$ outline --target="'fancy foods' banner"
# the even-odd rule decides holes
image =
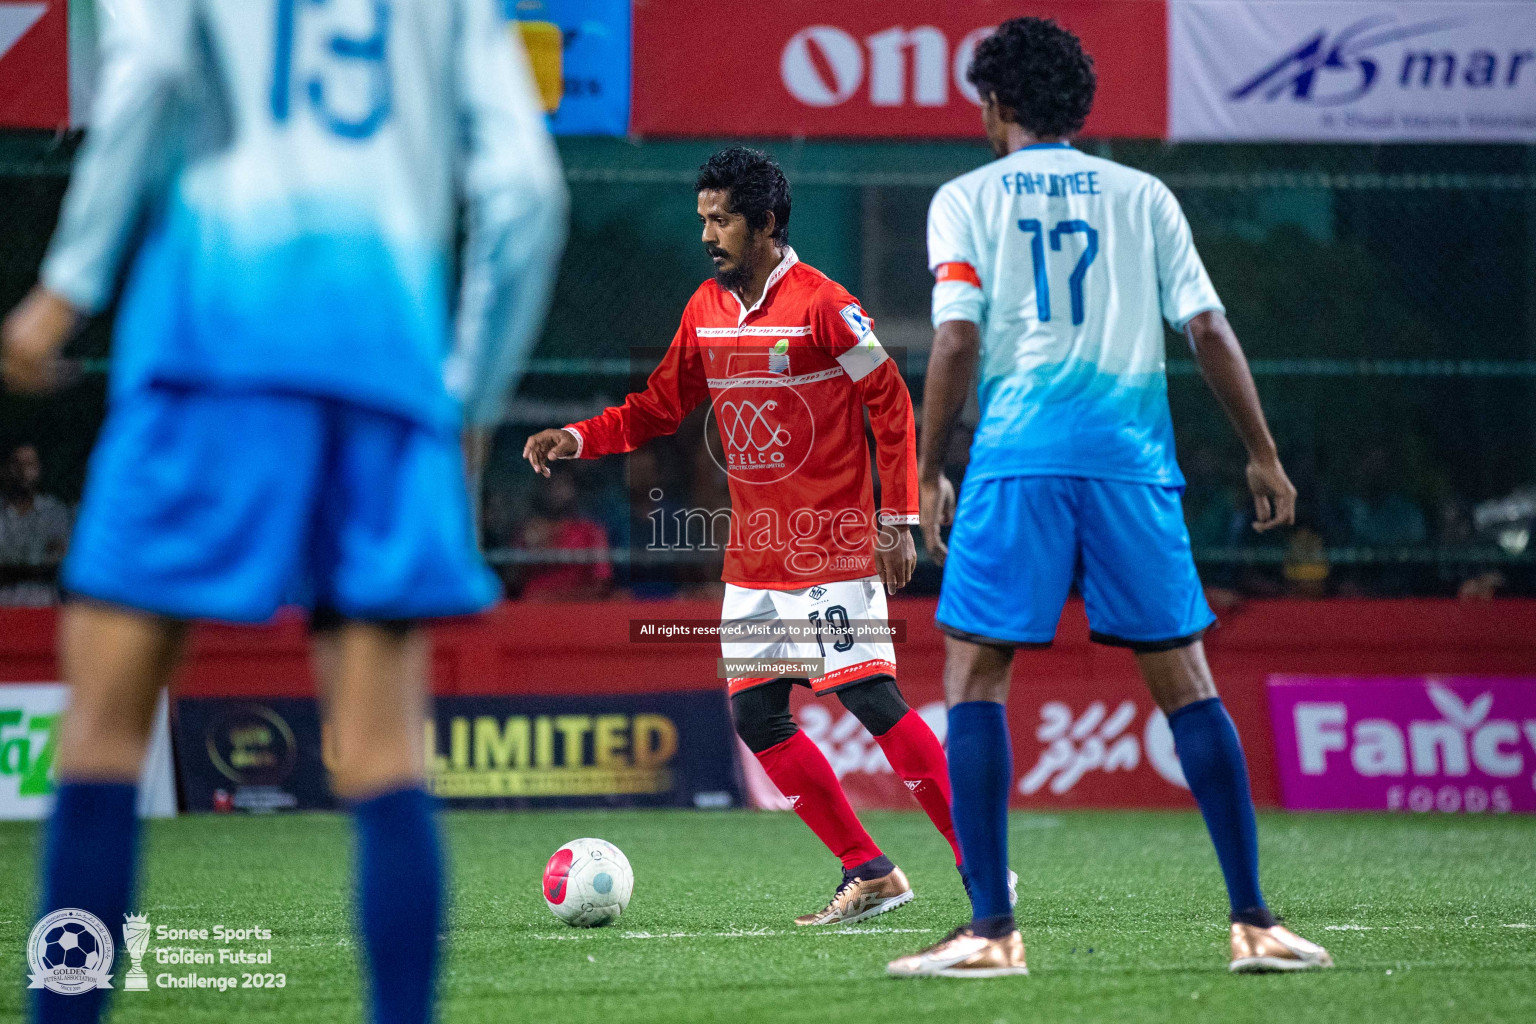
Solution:
[[[1275,738],[1275,757],[1285,808],[1303,810],[1362,809],[1488,813],[1536,811],[1536,678],[1425,677],[1421,678],[1347,678],[1278,675],[1269,678],[1268,693]]]

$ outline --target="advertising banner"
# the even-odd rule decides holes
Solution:
[[[673,693],[548,696],[497,695],[439,697],[434,703],[433,718],[423,724],[429,788],[453,807],[652,806],[729,807],[742,803],[732,747],[733,737],[723,691]],[[222,812],[321,809],[337,806],[327,778],[324,735],[317,704],[312,698],[186,698],[177,703],[177,735],[183,791],[189,810]]]
[[[1166,720],[1139,682],[1083,684],[1081,680],[1060,680],[1015,687],[1007,709],[1016,767],[1010,805],[1018,809],[1111,808],[1182,808],[1193,807]],[[798,725],[823,749],[855,807],[911,810],[915,805],[902,780],[894,775],[875,738],[833,697],[817,700],[798,688],[791,702]],[[942,741],[946,738],[947,714],[937,685],[903,684],[904,695]],[[743,753],[744,772],[754,805],[770,810],[788,806],[753,758]],[[1257,753],[1266,723],[1244,703],[1228,705],[1245,740]]]
[[[330,790],[323,759],[321,723],[317,703],[311,698],[184,698],[177,701],[176,730],[179,772],[187,811],[262,812],[334,808],[337,804]]]
[[[550,130],[558,135],[624,135],[628,130],[630,83],[630,0],[502,0],[505,15],[517,23],[517,30],[525,46],[549,116]]]
[[[56,130],[70,125],[69,52],[69,17],[67,0],[0,0],[0,128]]]
[[[1170,137],[1175,140],[1414,141],[1536,141],[1536,4],[1525,2],[1429,2],[1277,0],[1240,3],[1227,0],[1170,0]]]
[[[438,698],[426,738],[432,791],[455,806],[682,806],[717,808],[739,805],[741,799],[733,753],[734,736],[723,691],[575,696],[469,696]]]
[[[832,3],[803,0],[724,7],[704,0],[636,0],[634,7],[634,89],[632,127],[635,134],[673,136],[910,137],[981,138],[980,100],[965,77],[975,45],[1003,19],[1029,14],[1052,17],[1079,34],[1097,62],[1098,99],[1084,132],[1087,136],[1162,137],[1166,128],[1166,9],[1162,0],[1067,0],[1013,4],[971,3],[913,5],[896,0]],[[708,37],[707,47],[691,47],[691,41]]]
[[[1492,813],[1536,811],[1536,678],[1433,677],[1429,678],[1372,678],[1271,676],[1268,686],[1283,804],[1287,809],[1312,810],[1360,809]]]
[[[54,755],[59,721],[67,701],[68,687],[57,683],[0,685],[0,820],[43,819],[51,812],[55,794]],[[138,812],[141,817],[175,817],[177,808],[166,697],[162,694],[154,719],[149,750],[139,781]]]

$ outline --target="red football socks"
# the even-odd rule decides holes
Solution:
[[[916,711],[909,710],[891,729],[876,738],[896,774],[904,783],[952,848],[957,866],[961,863],[962,857],[950,812],[951,792],[947,763],[943,749],[932,730]]]
[[[844,868],[851,869],[881,856],[881,852],[855,815],[829,762],[816,744],[798,730],[791,738],[755,754],[765,771],[802,820],[840,860]],[[938,755],[941,775],[944,770],[943,754],[939,750]],[[930,731],[929,738],[937,746]]]

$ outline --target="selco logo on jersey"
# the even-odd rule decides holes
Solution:
[[[791,385],[771,388],[745,388],[737,395],[716,401],[708,418],[718,419],[718,435],[724,448],[721,468],[734,479],[752,484],[766,484],[782,480],[800,468],[809,456],[814,438],[814,419],[803,397]],[[706,439],[711,431],[710,424],[706,423]]]

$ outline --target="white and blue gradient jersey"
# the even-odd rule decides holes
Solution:
[[[1054,143],[1027,147],[949,182],[933,197],[928,224],[929,267],[934,271],[933,323],[969,320],[981,326],[979,385],[981,414],[966,479],[1031,475],[1058,475],[1180,486],[1166,388],[1163,319],[1180,331],[1198,312],[1223,309],[1195,248],[1187,221],[1167,186],[1145,173]]]
[[[493,0],[101,0],[104,62],[91,123],[42,274],[44,283],[87,313],[104,308],[125,274],[114,339],[112,394],[154,384],[284,391],[338,398],[444,428],[494,421],[543,320],[564,235],[566,191],[527,63]],[[456,204],[463,202],[466,233],[457,299],[450,294],[455,274]]]

